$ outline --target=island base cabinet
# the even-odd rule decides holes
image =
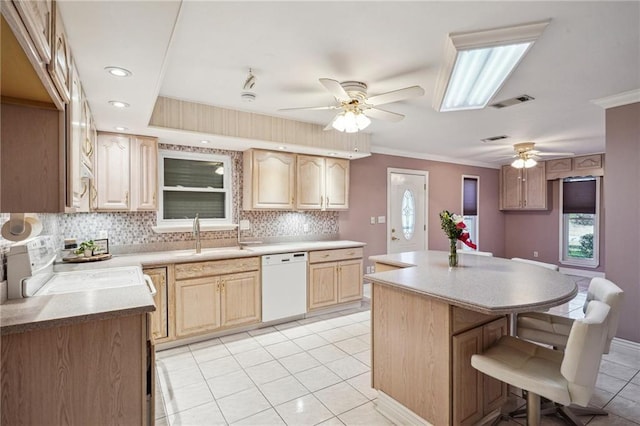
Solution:
[[[507,393],[507,388],[506,384],[483,374],[471,366],[471,359],[472,355],[481,353],[508,332],[507,319],[503,317],[484,325],[473,328],[452,337],[453,371],[453,423],[457,425],[471,425],[501,406],[506,401]]]
[[[453,409],[453,424],[460,425],[471,425],[483,417],[483,413],[482,398],[478,397],[482,394],[482,374],[477,370],[473,368],[470,361],[473,354],[477,354],[482,352],[482,328],[476,328],[452,337],[453,367],[453,388],[454,392]]]
[[[0,423],[4,425],[88,425],[111,424],[146,425],[154,417],[147,404],[153,384],[147,382],[154,377],[147,374],[154,371],[152,354],[148,352],[147,323],[147,314],[141,314],[44,329],[40,329],[2,336],[1,393],[2,407]]]
[[[471,366],[471,356],[482,352],[508,331],[506,316],[487,315],[450,305],[446,302],[407,290],[379,284],[374,281],[372,295],[372,387],[380,391],[420,417],[434,425],[472,425],[506,402],[507,385],[482,374]]]

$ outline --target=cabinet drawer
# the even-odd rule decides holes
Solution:
[[[243,258],[214,261],[197,262],[191,263],[176,264],[175,269],[175,279],[195,278],[205,276],[218,275],[255,270],[259,270],[260,260],[258,257],[252,257],[248,258]]]
[[[363,258],[363,250],[360,246],[356,248],[338,249],[330,250],[314,251],[309,253],[309,263],[327,262],[341,260]]]
[[[498,316],[488,315],[462,308],[454,306],[451,307],[452,329],[451,335],[454,335],[460,332],[491,321],[500,317]]]

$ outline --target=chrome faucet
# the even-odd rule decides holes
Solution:
[[[200,254],[201,252],[200,230],[200,228],[199,213],[197,213],[194,219],[193,224],[193,229],[192,233],[195,238],[195,248],[196,254]]]

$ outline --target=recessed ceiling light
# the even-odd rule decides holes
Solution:
[[[112,100],[108,103],[115,107],[120,108],[126,108],[130,106],[128,103],[120,101],[118,101]]]
[[[109,74],[114,76],[117,77],[127,77],[132,75],[132,74],[129,70],[119,67],[111,66],[107,66],[109,67],[105,67],[105,69]]]
[[[207,144],[211,141],[207,140],[201,140],[199,141],[203,144]]]
[[[125,131],[129,129],[127,127],[119,126],[115,126],[114,129],[118,131]]]

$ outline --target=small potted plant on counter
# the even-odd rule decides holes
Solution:
[[[93,251],[96,247],[96,245],[93,240],[89,240],[81,243],[77,249],[73,252],[77,255],[83,255],[86,257],[90,257],[93,255]]]

